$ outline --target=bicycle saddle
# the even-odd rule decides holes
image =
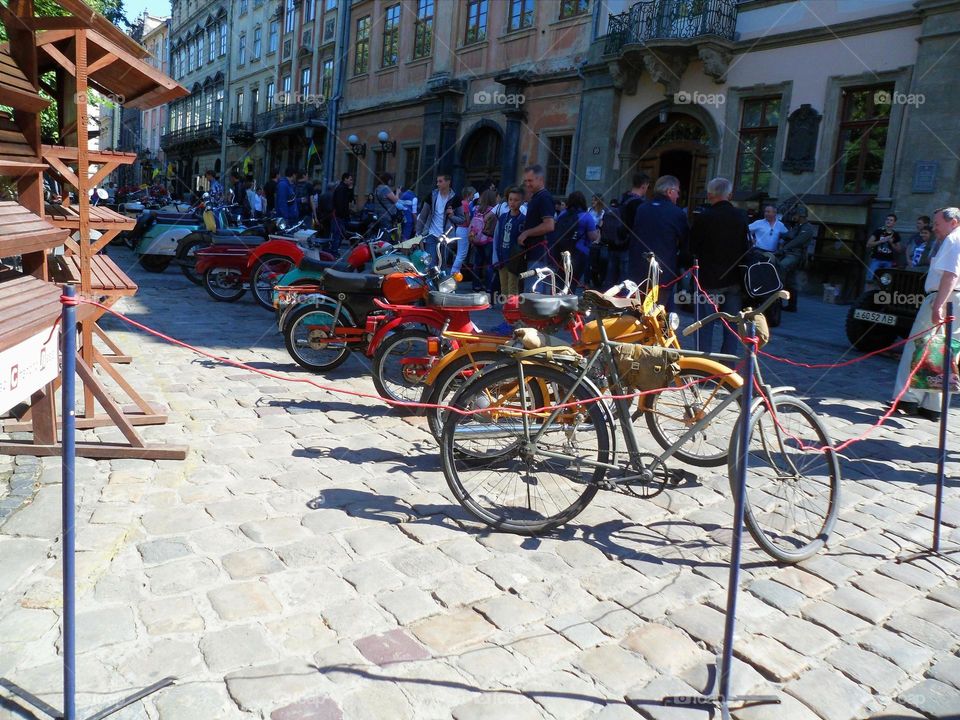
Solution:
[[[642,300],[635,298],[628,298],[608,296],[594,290],[586,290],[584,293],[584,299],[593,303],[597,306],[621,310],[632,309],[638,309],[642,307]]]
[[[323,289],[328,292],[342,292],[346,293],[357,292],[380,292],[384,276],[373,274],[350,273],[331,269],[326,269],[323,278]]]
[[[554,318],[576,312],[579,308],[579,298],[575,295],[562,295],[552,296],[533,293],[521,293],[519,297],[519,303],[518,308],[521,316],[525,318],[541,320]]]
[[[430,291],[427,300],[427,305],[435,307],[446,308],[485,308],[489,306],[489,299],[486,293],[480,292],[465,294],[446,293],[437,291]]]

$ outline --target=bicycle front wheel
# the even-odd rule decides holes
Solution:
[[[745,521],[749,532],[764,551],[781,562],[794,563],[809,558],[824,546],[836,521],[839,509],[840,471],[837,456],[829,447],[831,443],[827,431],[812,409],[796,397],[775,394],[769,401],[774,411],[764,402],[759,403],[750,415],[747,456]],[[732,490],[736,493],[740,463],[739,430],[731,435],[728,467]]]
[[[454,408],[485,410],[479,414],[463,414],[449,410],[440,438],[441,454],[446,481],[459,502],[472,516],[492,527],[529,536],[544,532],[570,521],[588,505],[597,491],[606,469],[591,463],[609,463],[610,434],[606,416],[599,402],[586,402],[598,394],[595,387],[558,368],[541,365],[523,365],[523,383],[519,379],[518,364],[512,363],[490,369],[465,385],[450,402]],[[558,402],[572,391],[571,406],[563,409],[551,420],[551,411],[538,408],[535,400],[542,393],[535,388],[548,388],[550,402]]]

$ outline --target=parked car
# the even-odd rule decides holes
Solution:
[[[906,268],[877,271],[876,288],[865,291],[849,309],[845,327],[847,338],[854,347],[864,352],[870,352],[880,349],[908,336],[920,305],[924,298],[924,284],[927,268]]]

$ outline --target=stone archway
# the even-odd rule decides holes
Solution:
[[[458,173],[459,187],[473,186],[479,189],[486,180],[493,180],[499,188],[503,174],[502,159],[503,135],[502,130],[495,122],[488,120],[481,120],[466,134],[460,144],[461,149],[459,154]]]

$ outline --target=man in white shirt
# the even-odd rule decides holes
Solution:
[[[787,233],[788,229],[777,216],[776,206],[771,205],[764,205],[764,217],[750,224],[748,228],[757,248],[769,252],[777,252],[781,236]]]
[[[956,289],[960,275],[960,208],[948,207],[936,210],[933,222],[933,233],[940,242],[936,255],[932,259],[925,283],[926,296],[919,309],[909,336],[913,336],[937,326],[944,321],[947,302],[953,301],[955,312],[960,312],[960,292]],[[939,420],[941,393],[910,389],[903,396],[898,404],[897,409],[903,412],[916,412],[921,416],[933,420]],[[905,344],[899,365],[893,393],[894,399],[908,382],[915,348],[914,340]],[[925,343],[930,336],[927,334],[916,339],[916,342]],[[958,323],[954,322],[955,337]]]
[[[464,219],[458,195],[452,188],[450,174],[441,174],[437,176],[436,187],[432,192],[430,197],[421,208],[416,221],[416,233],[424,235],[424,244],[426,252],[436,261],[438,257],[438,237],[443,234],[449,227],[458,225],[463,223]]]

